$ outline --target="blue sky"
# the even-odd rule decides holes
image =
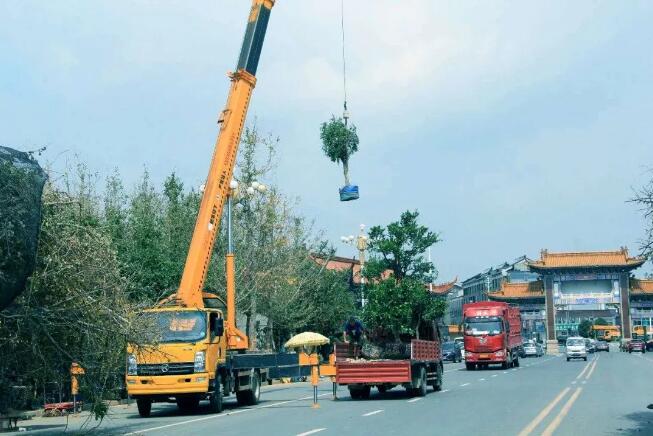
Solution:
[[[349,109],[361,139],[360,150],[351,161],[352,180],[361,186],[360,201],[340,204],[337,191],[342,182],[341,170],[320,154],[319,124],[341,110],[340,1],[279,0],[274,8],[263,53],[249,119],[256,117],[259,128],[281,138],[278,170],[272,182],[301,200],[300,207],[346,256],[354,252],[339,243],[339,236],[357,232],[358,224],[386,224],[407,209],[419,209],[424,223],[441,233],[443,240],[431,250],[442,281],[469,276],[488,266],[526,254],[536,258],[541,248],[557,251],[617,249],[625,244],[636,253],[644,225],[640,212],[625,200],[650,177],[653,160],[651,133],[653,59],[651,55],[653,3],[596,1],[500,2],[409,0],[378,0],[372,3],[346,0]],[[215,138],[217,114],[223,107],[229,84],[224,74],[235,66],[250,2],[246,0],[178,1],[43,1],[3,0],[0,7],[0,144],[26,150],[48,145],[46,159],[59,167],[76,155],[104,176],[117,166],[130,187],[135,184],[145,165],[158,183],[174,169],[188,185],[198,186],[204,180]]]

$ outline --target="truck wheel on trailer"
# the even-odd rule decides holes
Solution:
[[[427,384],[426,369],[423,367],[421,367],[420,372],[419,382],[419,386],[413,390],[414,394],[420,397],[422,397],[426,396],[427,392]]]
[[[368,399],[370,396],[371,387],[369,386],[356,387],[350,386],[349,389],[351,398],[355,400],[364,399]]]
[[[467,370],[474,370],[475,368],[475,364],[473,363],[469,363],[467,361],[465,365]]]
[[[223,409],[222,377],[218,375],[215,380],[215,385],[212,393],[209,398],[209,408],[210,412],[215,413],[221,413]]]
[[[386,393],[388,389],[386,385],[378,385],[377,388],[378,392],[382,394],[384,394]]]
[[[439,364],[438,363],[436,373],[437,371],[437,377],[436,379],[433,383],[433,387],[434,391],[441,391],[443,386],[443,372],[444,374],[443,368],[441,364]]]
[[[142,398],[144,399],[137,399],[137,406],[140,417],[141,417],[145,418],[150,416],[151,412],[152,402],[151,400],[147,398]]]
[[[516,356],[513,362],[513,367],[519,367],[520,365],[519,361],[519,357],[517,356]]]
[[[260,399],[260,378],[258,372],[253,372],[250,378],[250,389],[242,391],[238,391],[236,394],[238,403],[240,405],[246,405],[250,406],[258,404]]]

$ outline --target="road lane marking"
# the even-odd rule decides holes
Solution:
[[[578,379],[582,378],[585,373],[589,368],[592,363],[593,362],[588,362],[585,366],[581,372],[581,373],[575,378]]]
[[[295,435],[297,436],[306,436],[320,432],[326,430],[326,428],[317,428],[319,429],[315,429],[302,433]]]
[[[485,381],[486,379],[485,378],[481,378],[481,379],[478,380],[480,381]]]
[[[463,383],[465,384],[461,384],[460,387],[464,387],[469,385],[471,383]]]
[[[503,374],[507,374],[509,372],[505,371],[504,370]]]
[[[136,435],[147,432],[154,431],[177,426],[182,425],[203,421],[205,420],[218,418],[226,416],[233,415],[250,411],[255,409],[242,409],[231,412],[218,414],[179,422],[169,424],[140,430],[134,432],[126,433],[126,435]]]
[[[569,399],[564,405],[561,410],[558,414],[553,420],[546,428],[542,434],[542,436],[549,436],[553,434],[569,411],[580,394],[583,388],[576,388],[576,390]]]
[[[499,375],[495,374],[490,377],[496,377]]]
[[[147,428],[128,433],[125,435],[137,435],[143,433],[150,432],[182,425],[213,419],[234,415],[250,411],[272,407],[295,402],[302,400],[300,399],[293,400],[290,400],[272,403],[272,404],[265,405],[252,408],[243,408],[231,411],[225,411],[221,413],[188,420],[155,427]],[[324,393],[317,396],[320,397],[331,395],[331,393]],[[313,398],[311,396],[307,398]]]
[[[422,399],[422,398],[417,397],[419,398],[414,398],[407,401],[409,403],[417,402],[418,401]]]
[[[541,422],[551,411],[570,390],[568,386],[556,396],[531,422],[520,432],[518,436],[526,436],[530,434]]]
[[[383,410],[381,409],[378,410],[370,412],[367,413],[362,415],[364,417],[375,415],[383,412]]]
[[[447,389],[443,390],[439,393],[445,393],[450,391]]]
[[[585,378],[585,380],[588,380],[591,376],[595,369],[597,364],[597,360],[596,359],[593,363],[592,367],[588,373],[587,374]]]

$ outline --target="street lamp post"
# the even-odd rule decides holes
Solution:
[[[235,180],[230,181],[230,191],[227,200],[227,237],[228,241],[226,260],[226,280],[227,294],[232,296],[232,298],[227,298],[228,305],[227,310],[227,316],[232,321],[234,326],[236,317],[235,308],[235,258],[232,228],[233,199],[238,197],[239,193],[239,183]],[[246,195],[252,195],[257,192],[262,194],[267,190],[266,186],[257,182],[253,182],[245,190]],[[254,335],[249,345],[253,349],[256,345],[256,336]],[[256,303],[254,299],[253,306],[255,307]]]
[[[355,245],[358,250],[359,254],[360,269],[361,299],[361,307],[365,307],[366,301],[364,292],[365,286],[365,278],[363,272],[366,257],[365,252],[367,248],[368,241],[368,237],[365,233],[365,225],[361,223],[359,235],[355,237],[353,235],[345,236],[341,236],[341,241],[348,244]]]

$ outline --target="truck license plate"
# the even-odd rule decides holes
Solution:
[[[480,358],[483,359],[488,359],[491,357],[489,356],[491,355],[482,353],[481,355],[480,353]]]

